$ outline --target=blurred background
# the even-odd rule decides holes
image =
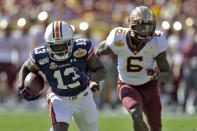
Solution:
[[[132,9],[140,5],[145,5],[151,8],[157,19],[157,29],[162,31],[165,33],[169,47],[167,53],[168,60],[172,68],[173,80],[167,84],[159,83],[160,89],[161,99],[163,106],[163,112],[184,113],[191,115],[196,112],[197,98],[197,16],[197,4],[196,0],[0,0],[0,107],[2,110],[25,109],[48,109],[48,108],[44,91],[41,99],[37,101],[28,103],[18,97],[16,91],[17,74],[22,64],[29,56],[30,51],[37,46],[44,45],[43,35],[46,27],[50,22],[57,20],[63,20],[68,22],[72,27],[76,35],[75,37],[86,37],[90,39],[95,48],[96,48],[101,41],[105,39],[112,28],[119,26],[128,27],[128,16]],[[116,65],[117,63],[116,56],[105,56],[101,58],[108,71],[108,74],[106,79],[100,82],[101,90],[99,94],[95,94],[95,99],[99,111],[106,110],[114,111],[115,110],[123,110],[116,94],[116,78],[117,74]]]

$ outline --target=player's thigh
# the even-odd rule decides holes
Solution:
[[[69,100],[66,100],[62,98],[64,97],[60,97],[51,92],[48,96],[48,101],[50,108],[50,116],[52,120],[53,125],[54,125],[58,122],[64,122],[68,124],[69,124],[71,119],[72,119],[73,113],[72,105],[71,107],[70,104],[71,104]]]
[[[125,85],[119,86],[118,87],[118,94],[119,98],[121,101],[123,106],[129,111],[133,106],[138,105],[142,107],[143,103],[143,101],[140,94],[139,94],[137,90],[129,85],[123,84]]]
[[[81,131],[97,131],[98,129],[98,115],[96,105],[94,101],[92,92],[89,89],[88,94],[88,95],[81,99],[80,102],[80,109],[79,107],[78,112],[74,113],[74,120],[80,130]]]

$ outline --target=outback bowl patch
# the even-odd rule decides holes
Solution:
[[[52,69],[56,69],[58,67],[56,63],[52,62],[51,61],[49,68]]]
[[[87,53],[88,52],[84,49],[78,49],[78,50],[74,52],[74,56],[77,57],[82,57],[86,55]]]
[[[126,44],[122,41],[115,41],[114,44],[118,47],[122,47]]]

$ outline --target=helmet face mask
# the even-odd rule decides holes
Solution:
[[[46,31],[44,37],[45,41],[45,45],[50,57],[54,60],[57,61],[61,61],[65,60],[69,58],[72,52],[73,44],[74,42],[73,37],[73,33],[72,29],[69,24],[65,23],[67,22],[60,21],[56,21],[52,23],[47,26]]]
[[[53,59],[57,61],[61,61],[66,59],[71,55],[73,43],[73,40],[68,40],[70,41],[67,41],[63,43],[55,43],[57,44],[51,43],[45,43],[47,48],[47,50],[52,58]]]
[[[156,21],[154,16],[151,10],[144,6],[139,6],[131,12],[129,19],[130,28],[131,32],[131,36],[135,38],[138,42],[143,43],[145,43],[152,39],[152,37],[154,33],[156,25]]]

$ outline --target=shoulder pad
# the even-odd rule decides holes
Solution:
[[[160,53],[167,50],[168,46],[168,45],[165,34],[163,32],[159,31],[155,31],[155,37],[154,35],[155,41],[155,45],[157,46],[158,52],[159,53]]]
[[[87,56],[92,52],[93,48],[92,44],[90,40],[85,38],[77,38],[79,39],[75,39],[75,41],[73,51],[74,51],[73,54],[75,57],[80,57]]]
[[[41,47],[34,48],[31,53],[30,56],[30,57],[34,62],[35,63],[38,65],[41,64],[41,65],[44,64],[45,61],[45,63],[48,62],[49,59],[47,53],[45,46],[39,46]]]
[[[115,27],[117,28],[114,28],[116,34],[119,35],[126,35],[126,33],[127,33],[129,29],[127,28],[119,27]]]
[[[107,38],[107,43],[110,44],[110,43],[113,44],[110,42],[114,41],[113,42],[117,41],[121,41],[126,35],[129,30],[129,28],[127,28],[117,27],[113,29],[110,33]]]
[[[91,41],[89,39],[83,38],[78,38],[74,40],[75,45],[80,46],[85,46]]]

